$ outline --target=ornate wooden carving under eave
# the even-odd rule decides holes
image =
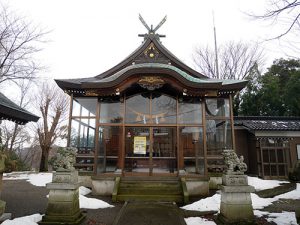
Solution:
[[[146,89],[150,91],[161,88],[165,83],[165,81],[159,77],[157,76],[146,76],[148,77],[143,77],[137,82],[141,87]]]
[[[86,90],[85,92],[85,96],[99,96],[99,92],[98,94],[96,90]]]

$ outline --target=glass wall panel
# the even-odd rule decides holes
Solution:
[[[82,147],[94,147],[95,139],[95,119],[85,119],[75,118],[77,119],[72,119],[71,126],[70,145],[70,146],[79,148]]]
[[[75,166],[79,171],[92,172],[94,167],[94,163],[95,141],[95,119],[86,119],[74,118],[71,122],[71,123],[70,146],[75,147],[78,149]]]
[[[73,106],[72,111],[72,116],[80,116],[81,109],[81,105],[74,99],[73,98],[73,103],[72,108]]]
[[[123,122],[123,117],[124,119],[123,112],[123,103],[121,103],[119,98],[117,99],[112,99],[100,100],[100,123],[117,123],[119,124]]]
[[[149,94],[148,96],[144,95],[137,95],[126,99],[126,123],[139,124],[149,124],[151,119],[150,112],[150,103]]]
[[[183,99],[179,102],[178,123],[183,124],[202,124],[202,111],[201,102],[197,99]]]
[[[204,158],[203,137],[203,129],[200,127],[180,127],[180,141],[183,152],[184,160],[184,167],[187,173],[193,174],[194,173],[200,174],[204,174],[205,169],[204,166]]]
[[[232,147],[232,137],[230,121],[228,120],[207,120],[206,123],[207,143],[207,151],[208,155],[221,155],[221,154],[224,149],[231,149]]]
[[[230,115],[230,108],[229,99],[215,98],[210,98],[212,99],[207,99],[205,100],[206,114],[208,116],[214,116],[225,117],[229,117]]]
[[[122,135],[122,127],[114,126],[102,126],[104,127],[99,127],[99,141],[98,160],[97,171],[100,172],[113,172],[117,169],[118,157],[118,153],[120,149],[121,151]]]
[[[172,98],[168,96],[164,95],[157,96],[153,94],[152,97],[152,123],[159,124],[175,124],[176,122],[176,99]]]
[[[88,97],[90,98],[74,98],[73,101],[73,105],[72,116],[86,116],[95,117],[96,113],[97,103],[97,98],[92,98]]]
[[[70,146],[73,147],[78,147],[79,145],[79,123],[80,119],[76,120],[78,119],[73,119],[71,122],[71,127],[70,142]]]

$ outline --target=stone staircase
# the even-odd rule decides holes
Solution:
[[[117,177],[115,180],[115,184],[113,193],[112,198],[113,201],[151,201],[168,202],[185,203],[188,201],[188,197],[184,178],[172,177]]]

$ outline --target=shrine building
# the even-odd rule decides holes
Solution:
[[[209,173],[219,172],[224,170],[222,151],[226,149],[235,149],[235,143],[232,107],[232,101],[234,94],[244,88],[247,82],[242,80],[230,80],[212,79],[187,66],[168,50],[164,46],[161,41],[162,35],[155,33],[162,24],[164,20],[154,29],[149,27],[142,21],[148,30],[141,45],[125,59],[112,68],[96,76],[77,79],[61,79],[55,81],[71,98],[68,146],[78,147],[78,155],[76,161],[76,167],[80,173],[91,179],[94,194],[112,194],[116,201],[130,199],[129,194],[121,188],[122,182],[141,183],[146,180],[161,183],[166,182],[179,184],[181,196],[175,201],[186,201],[188,196],[208,194],[208,185]]]

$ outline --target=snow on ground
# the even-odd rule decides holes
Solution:
[[[33,215],[17,218],[16,218],[12,220],[8,220],[4,221],[1,225],[39,225],[36,223],[42,220],[42,215],[38,214],[33,214]]]
[[[290,192],[280,195],[276,196],[273,198],[261,198],[257,195],[251,192],[251,198],[255,216],[259,217],[264,216],[268,216],[268,221],[272,221],[279,225],[297,225],[295,213],[293,212],[272,213],[258,210],[258,209],[262,209],[267,206],[280,199],[300,199],[300,184],[297,182],[297,188]],[[211,210],[220,212],[220,204],[221,194],[217,193],[210,197],[206,198],[185,206],[181,208],[186,210],[209,211]],[[280,185],[280,183],[290,183],[286,181],[270,180],[264,180],[254,177],[248,177],[249,185],[253,185],[256,190],[262,190],[266,189],[273,188]],[[191,217],[186,219],[187,225],[199,225],[204,224],[201,217]],[[196,219],[196,218],[200,218],[200,219]]]
[[[249,177],[248,175],[248,183],[249,185],[254,186],[256,191],[260,190],[269,189],[279,186],[280,186],[281,183],[289,183],[288,181],[270,180],[263,180],[257,177]]]
[[[52,180],[52,173],[42,173],[22,172],[12,172],[14,173],[10,173],[4,174],[4,180],[19,180],[21,179],[26,180],[32,184],[32,185],[39,186],[46,186],[46,184],[51,182]],[[80,208],[91,209],[98,209],[100,208],[115,207],[103,201],[98,199],[90,198],[85,197],[84,195],[91,193],[91,190],[85,187],[81,186],[79,189],[80,199],[79,197],[80,203]]]
[[[215,225],[217,224],[213,221],[208,221],[207,219],[199,217],[188,217],[190,218],[186,218],[185,221],[187,225]]]
[[[287,193],[276,196],[279,199],[300,199],[300,183],[297,183],[296,189],[290,192],[287,192]]]
[[[80,204],[80,208],[91,209],[96,209],[103,208],[114,207],[114,206],[107,203],[106,202],[99,199],[92,198],[88,198],[82,195],[79,196]]]
[[[251,197],[255,216],[259,217],[263,216],[267,216],[267,220],[275,222],[276,224],[285,225],[297,225],[295,214],[294,212],[271,213],[257,209],[262,209],[278,199],[300,199],[300,185],[298,182],[296,190],[280,195],[276,196],[273,198],[261,198],[252,192]],[[44,186],[52,180],[52,173],[42,173],[23,172],[19,173],[14,173],[4,174],[3,179],[6,180],[13,180],[24,179],[36,186]],[[221,195],[218,193],[212,196],[182,207],[182,208],[187,210],[208,211],[220,211],[220,201]],[[81,186],[79,190],[80,194],[80,208],[92,209],[114,207],[101,200],[92,198],[88,198],[83,195],[90,194],[91,190],[85,187]],[[262,190],[276,187],[280,185],[280,183],[289,183],[286,181],[264,180],[254,177],[248,177],[249,185],[253,185],[256,190]],[[42,216],[38,213],[33,215],[5,221],[2,225],[37,225],[37,222],[41,220]],[[185,218],[187,225],[215,225],[214,221],[209,221],[204,218],[198,217]]]
[[[220,202],[221,196],[220,194],[216,194],[212,196],[207,198],[203,199],[200,200],[191,204],[187,205],[181,208],[187,210],[205,211],[219,211],[220,209]]]
[[[26,180],[32,184],[32,185],[39,186],[46,186],[46,184],[51,182],[52,180],[52,173],[41,173],[23,172],[14,172],[12,173],[5,173],[3,176],[3,180]]]
[[[284,211],[280,213],[271,213],[263,211],[255,210],[254,211],[254,215],[258,217],[267,216],[268,223],[269,222],[273,222],[279,225],[297,225],[296,217],[295,212],[286,212]]]
[[[256,193],[251,193],[251,197],[253,209],[263,209],[263,208],[268,206],[270,205],[275,201],[279,199],[275,198],[262,198],[255,194]]]
[[[80,186],[79,189],[79,194],[82,195],[86,195],[92,192],[91,191],[90,189],[83,186]]]

